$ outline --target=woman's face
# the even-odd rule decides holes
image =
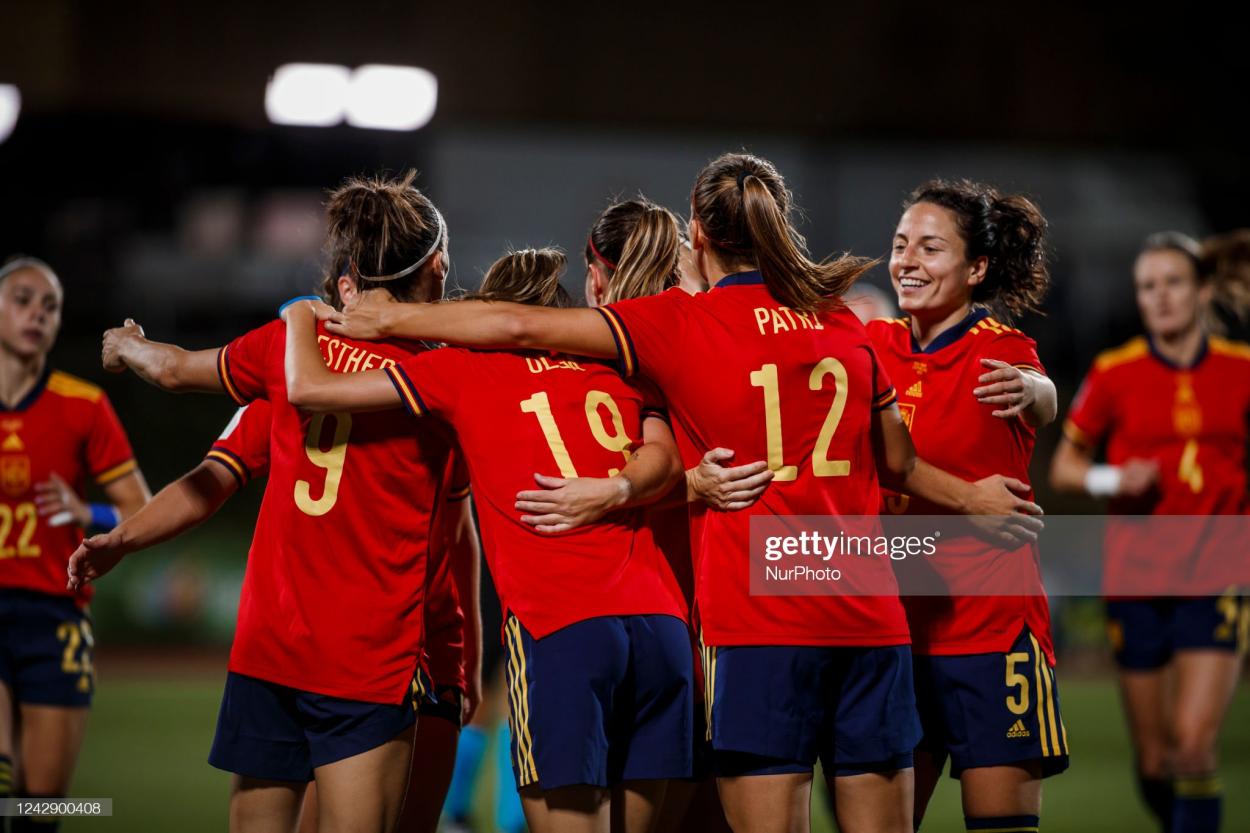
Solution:
[[[1210,300],[1211,288],[1200,284],[1192,260],[1181,252],[1169,249],[1142,252],[1135,262],[1133,275],[1136,298],[1145,328],[1152,336],[1165,337],[1179,335],[1198,325],[1200,312]]]
[[[6,350],[24,359],[28,359],[47,354],[55,342],[60,329],[63,294],[59,281],[55,276],[36,266],[19,269],[9,274],[0,285],[0,344]]]
[[[988,259],[982,256],[969,263],[965,243],[958,228],[954,211],[933,204],[921,202],[913,205],[904,212],[896,229],[889,266],[891,280],[901,310],[915,317],[942,318],[971,303],[973,289],[984,277]]]

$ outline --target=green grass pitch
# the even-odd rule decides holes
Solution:
[[[221,685],[221,677],[168,679],[148,675],[132,678],[104,678],[90,722],[88,737],[71,796],[114,798],[114,817],[66,819],[61,828],[67,833],[145,833],[225,831],[229,777],[205,763],[215,721]],[[1074,762],[1069,772],[1046,782],[1042,830],[1099,833],[1153,830],[1136,800],[1129,762],[1129,748],[1114,684],[1110,678],[1063,679],[1062,702]],[[1227,722],[1222,745],[1226,831],[1250,830],[1250,687],[1242,684]],[[963,830],[956,783],[943,778],[923,828],[928,833]],[[832,829],[818,799],[814,804],[815,830],[826,833]]]

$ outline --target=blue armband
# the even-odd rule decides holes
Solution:
[[[318,302],[323,300],[319,296],[311,295],[303,295],[289,299],[280,306],[278,310],[278,317],[280,318],[283,312],[290,306],[301,301],[311,301]]]
[[[121,521],[118,509],[111,504],[91,503],[89,506],[91,518],[89,528],[103,532],[109,531],[116,527]]]

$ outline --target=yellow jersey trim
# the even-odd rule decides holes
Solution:
[[[94,403],[100,400],[104,395],[103,391],[99,386],[58,370],[54,370],[49,378],[46,387],[48,391],[67,398],[82,399]]]
[[[137,470],[137,461],[132,458],[105,470],[95,477],[97,484],[103,486]]]

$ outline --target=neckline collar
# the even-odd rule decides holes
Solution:
[[[962,320],[943,331],[925,348],[921,349],[910,326],[910,317],[908,321],[909,337],[913,354],[932,354],[954,343],[964,336],[972,327],[989,316],[989,311],[983,308],[974,308]]]
[[[1193,361],[1187,365],[1181,365],[1168,358],[1159,351],[1153,336],[1147,335],[1147,341],[1151,355],[1158,361],[1170,369],[1179,371],[1194,370],[1208,355],[1210,338],[1204,335],[1198,352]]]
[[[0,402],[0,413],[15,413],[27,410],[36,402],[45,389],[52,370],[50,363],[45,363],[45,367],[34,385],[24,398],[11,408]]]
[[[712,287],[712,290],[718,289],[724,287],[754,285],[764,285],[764,279],[760,271],[747,271],[728,275],[723,278]]]

